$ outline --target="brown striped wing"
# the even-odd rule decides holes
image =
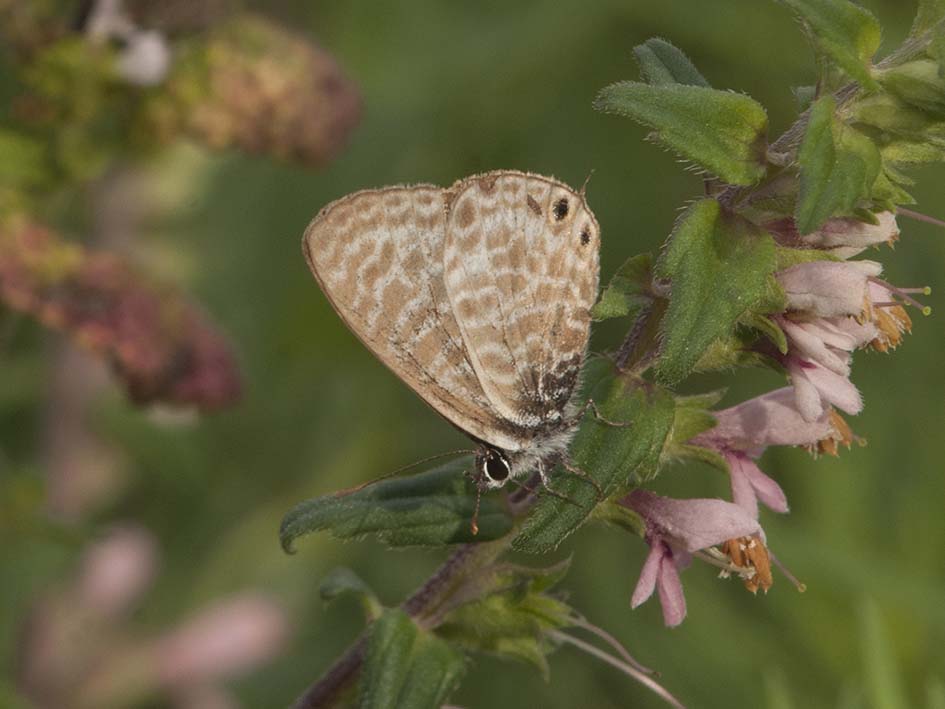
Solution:
[[[326,296],[351,330],[390,369],[445,418],[470,435],[503,448],[517,449],[519,440],[492,407],[471,364],[444,285],[443,270],[446,227],[446,192],[436,186],[422,185],[358,192],[326,206],[309,225],[303,238],[303,249],[310,267]]]
[[[558,181],[540,176],[505,170],[465,179],[452,186],[446,228],[445,287],[471,364],[482,389],[496,413],[525,431],[540,429],[561,419],[573,392],[589,340],[590,312],[598,291],[600,228],[582,196]]]

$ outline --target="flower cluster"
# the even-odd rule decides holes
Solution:
[[[886,212],[875,215],[875,224],[852,219],[831,219],[812,235],[800,236],[790,219],[766,225],[782,247],[797,249],[801,261],[774,274],[784,294],[785,310],[770,316],[783,334],[783,346],[760,345],[759,349],[782,366],[791,384],[713,414],[716,424],[687,442],[704,450],[729,473],[732,501],[698,499],[674,500],[637,489],[620,502],[641,517],[650,550],[631,600],[634,608],[658,591],[666,625],[677,626],[685,617],[686,607],[678,571],[687,566],[694,554],[741,577],[751,592],[771,587],[770,557],[759,521],[759,503],[778,513],[788,513],[788,499],[778,483],[763,472],[756,462],[768,446],[803,446],[813,453],[837,454],[839,447],[858,440],[837,410],[855,416],[864,406],[859,392],[850,380],[852,352],[866,347],[884,353],[896,348],[912,325],[904,305],[914,305],[927,312],[910,294],[928,290],[897,288],[880,279],[882,265],[872,260],[849,260],[870,246],[894,242],[899,235],[894,214]]]
[[[77,246],[61,242],[51,231],[29,220],[11,219],[0,232],[0,300],[13,309],[35,316],[46,326],[68,333],[75,342],[105,357],[124,383],[131,398],[139,404],[158,402],[214,410],[233,404],[240,395],[240,376],[228,343],[198,308],[174,293],[151,286],[121,258],[107,253],[89,252]]]
[[[260,18],[245,14],[230,20],[212,33],[198,56],[189,57],[168,77],[166,94],[151,104],[148,116],[158,134],[171,137],[183,131],[217,149],[236,147],[250,153],[262,153],[312,166],[325,165],[345,147],[350,133],[360,118],[361,100],[357,89],[331,55],[312,42]]]

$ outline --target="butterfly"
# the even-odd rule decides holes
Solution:
[[[547,488],[547,471],[559,462],[572,470],[566,450],[587,407],[579,411],[574,398],[590,335],[590,310],[598,294],[600,227],[581,193],[545,176],[505,170],[467,177],[445,189],[432,185],[395,186],[356,192],[329,204],[319,212],[303,234],[303,251],[313,274],[339,316],[368,349],[442,416],[476,442],[476,480],[480,493],[537,471]]]

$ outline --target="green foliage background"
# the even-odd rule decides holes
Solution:
[[[297,501],[363,481],[419,458],[462,445],[463,439],[373,358],[338,320],[306,269],[298,242],[308,220],[328,201],[359,188],[409,182],[450,183],[460,176],[496,168],[528,169],[580,185],[593,170],[587,196],[603,228],[602,276],[605,281],[626,256],[659,247],[684,204],[702,194],[701,179],[684,171],[629,120],[594,113],[590,105],[599,88],[636,74],[630,48],[652,36],[664,36],[685,51],[714,86],[747,92],[767,107],[773,137],[797,116],[790,88],[816,79],[811,51],[786,7],[756,0],[441,3],[434,1],[316,3],[285,0],[265,4],[268,11],[313,34],[336,55],[363,90],[366,114],[347,153],[318,173],[236,155],[213,157],[183,146],[153,166],[154,206],[139,248],[162,272],[194,292],[233,337],[248,387],[241,406],[188,427],[159,427],[113,389],[97,404],[93,428],[123,448],[132,480],[126,492],[96,522],[137,518],[157,532],[164,547],[163,573],[136,621],[156,629],[219,594],[258,584],[289,603],[296,632],[289,653],[236,686],[247,707],[284,706],[352,640],[363,624],[355,601],[325,609],[318,600],[317,583],[336,565],[351,566],[392,605],[432,571],[443,553],[387,551],[373,541],[343,543],[322,534],[305,539],[295,557],[283,555],[276,536],[281,516]],[[851,424],[870,446],[815,462],[799,450],[777,451],[762,463],[784,486],[794,509],[789,517],[763,516],[772,549],[809,587],[801,596],[782,578],[767,597],[750,597],[738,583],[718,581],[710,568],[698,564],[683,574],[690,615],[680,629],[665,629],[655,600],[631,613],[628,599],[647,548],[623,533],[591,525],[570,538],[555,558],[574,555],[566,582],[575,607],[622,639],[641,661],[660,670],[665,686],[693,707],[896,707],[945,705],[945,486],[943,329],[940,316],[916,319],[915,333],[894,356],[858,354],[853,372],[867,407]],[[452,701],[462,706],[657,707],[660,701],[613,670],[565,647],[552,657],[550,685],[532,668],[480,659]],[[10,675],[16,623],[36,591],[69,571],[80,539],[40,529],[21,532],[0,547],[0,689]],[[7,464],[0,473],[25,485],[41,476],[43,368],[39,349],[29,358],[3,363],[0,438]],[[879,253],[891,282],[938,288],[926,302],[945,313],[945,232],[902,218],[900,247]],[[725,495],[725,480],[713,470],[691,464],[660,477],[656,490],[686,497]],[[771,372],[697,378],[699,390],[731,385],[725,405],[782,385]],[[915,12],[911,2],[864,2],[884,22],[884,48],[899,44]],[[918,174],[918,210],[945,218],[942,168]],[[591,346],[601,350],[617,345],[621,322],[598,325]]]

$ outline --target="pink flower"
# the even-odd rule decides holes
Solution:
[[[693,438],[689,443],[717,451],[725,460],[729,468],[733,501],[757,519],[759,501],[776,512],[785,513],[789,510],[786,496],[778,484],[761,470],[754,462],[770,445],[793,445],[816,446],[823,440],[833,437],[833,425],[826,414],[813,421],[806,420],[799,410],[792,388],[786,387],[749,400],[733,407],[713,413],[717,421],[715,427]]]
[[[834,406],[851,415],[857,415],[863,408],[863,402],[859,392],[846,375],[838,373],[789,353],[785,362],[795,393],[797,408],[806,421],[813,422],[821,418],[827,411],[828,406]]]
[[[159,640],[156,645],[156,666],[162,684],[171,686],[211,682],[242,673],[268,661],[280,653],[287,641],[289,627],[283,609],[268,598],[254,594],[246,593],[217,602]]]
[[[776,277],[787,297],[787,311],[799,311],[822,317],[845,316],[858,316],[863,312],[866,301],[868,278],[878,276],[882,270],[880,263],[868,261],[838,262],[834,261],[814,261],[797,265],[776,273]]]
[[[873,224],[853,218],[841,218],[828,220],[819,230],[798,238],[805,247],[822,249],[839,258],[848,259],[860,253],[868,247],[884,243],[894,243],[898,238],[900,233],[893,212],[885,211],[874,215],[879,223]]]
[[[763,532],[757,521],[737,505],[716,499],[677,500],[660,496],[645,490],[636,489],[620,502],[641,516],[646,526],[645,539],[651,547],[631,599],[631,607],[636,608],[658,591],[665,624],[672,627],[680,624],[686,615],[686,605],[678,570],[690,564],[690,553],[742,537],[763,537]]]
[[[874,224],[854,218],[840,218],[828,220],[816,231],[803,236],[798,233],[793,219],[788,218],[771,222],[765,225],[781,245],[801,249],[817,249],[840,259],[849,259],[868,248],[885,242],[891,244],[899,238],[899,231],[894,213],[886,211],[874,215],[878,223]]]

